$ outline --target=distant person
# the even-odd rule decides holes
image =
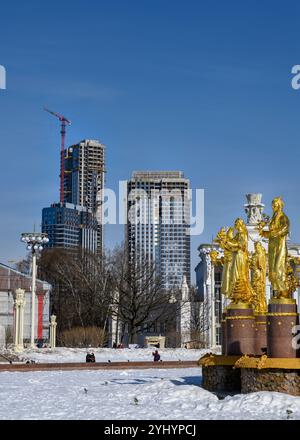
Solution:
[[[117,344],[115,341],[113,344],[113,349],[117,349]]]
[[[89,363],[94,363],[96,362],[94,353],[88,353],[86,356],[86,362]]]
[[[160,355],[157,349],[153,354],[152,352],[152,354],[154,358],[154,362],[159,362],[160,360]]]

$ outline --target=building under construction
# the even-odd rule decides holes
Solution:
[[[50,240],[47,247],[54,248],[54,247],[73,248],[82,247],[94,252],[102,253],[103,247],[103,226],[101,223],[101,203],[97,199],[98,192],[104,189],[105,146],[96,140],[84,140],[76,144],[71,146],[64,151],[63,194],[61,194],[62,202],[43,209],[42,227],[42,231],[48,234]]]
[[[65,169],[64,198],[65,202],[84,207],[96,217],[96,213],[98,219],[102,219],[101,210],[101,203],[97,198],[97,194],[104,189],[105,146],[96,140],[84,140],[72,146],[67,149],[67,154],[65,158]],[[103,249],[103,226],[98,222],[97,229],[97,248],[99,252]]]

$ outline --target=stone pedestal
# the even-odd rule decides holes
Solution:
[[[296,301],[292,299],[271,299],[268,309],[267,318],[267,337],[268,357],[275,358],[297,358],[297,352],[292,343],[294,338],[293,327],[299,324],[299,317],[297,313],[297,308]]]
[[[227,309],[226,323],[227,349],[227,355],[232,356],[247,354],[250,355],[255,355],[255,319],[253,310],[251,306],[246,304],[241,303],[239,304],[231,304]]]
[[[227,352],[227,344],[226,319],[226,312],[225,310],[222,314],[221,332],[221,339],[222,349],[222,353],[224,356]]]
[[[266,354],[267,350],[267,318],[266,314],[256,314],[255,317],[255,355],[260,356]]]
[[[261,357],[247,356],[231,356],[215,355],[210,353],[205,355],[199,360],[199,364],[202,368],[202,387],[217,394],[219,398],[224,398],[226,395],[236,393],[249,393],[265,391],[287,393],[296,396],[300,396],[300,359],[290,358],[270,358],[265,355]]]

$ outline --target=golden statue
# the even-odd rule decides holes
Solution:
[[[267,263],[267,255],[266,251],[260,242],[255,242],[255,251],[251,259],[250,266],[252,270],[252,285],[256,295],[255,304],[254,302],[255,309],[256,314],[264,314],[267,312],[266,289]]]
[[[230,293],[230,272],[232,260],[232,252],[225,243],[232,240],[234,236],[234,228],[230,227],[227,231],[223,227],[218,234],[216,240],[224,250],[224,257],[221,259],[223,264],[222,279],[221,288],[221,292],[224,296],[228,297]]]
[[[236,234],[232,238],[228,237],[228,233],[224,233],[224,227],[218,234],[217,239],[221,247],[229,253],[231,254],[230,266],[228,271],[227,280],[224,279],[224,292],[227,288],[228,295],[233,304],[241,303],[248,304],[253,304],[255,296],[250,283],[248,248],[248,232],[245,224],[243,220],[239,218],[236,220],[235,225]]]
[[[212,250],[209,255],[210,255],[212,265],[217,266],[219,264],[221,264],[221,259],[219,257],[218,251],[216,250]]]
[[[294,292],[295,278],[291,271],[291,267],[288,258],[288,253],[286,240],[289,233],[290,223],[288,218],[283,211],[284,203],[281,198],[275,198],[272,203],[273,212],[273,216],[270,223],[262,222],[258,225],[260,235],[269,240],[268,252],[269,258],[269,277],[272,287],[275,292],[275,297],[279,299],[282,298],[292,298],[293,292]],[[268,230],[263,229],[268,225]]]
[[[287,286],[287,290],[292,298],[293,293],[296,291],[299,286],[299,284],[298,280],[295,275],[296,265],[293,257],[288,256],[286,267]]]

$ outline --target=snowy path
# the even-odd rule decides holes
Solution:
[[[54,353],[46,349],[34,350],[26,350],[20,357],[24,359],[30,359],[42,363],[66,363],[85,362],[85,359],[88,349],[68,348],[57,348]],[[152,361],[153,359],[152,353],[154,349],[119,349],[115,350],[106,348],[89,349],[95,352],[96,362],[107,362],[108,360],[121,362],[134,361]],[[166,361],[191,360],[198,360],[210,350],[196,350],[178,349],[160,349],[159,351],[162,360]]]
[[[300,420],[300,398],[277,393],[264,392],[245,395],[239,395],[220,400],[216,396],[200,387],[200,369],[195,368],[190,369],[165,370],[89,371],[13,373],[4,372],[0,374],[0,419],[56,419],[123,419],[127,420],[150,419],[287,419],[287,409],[292,411],[291,418]]]

